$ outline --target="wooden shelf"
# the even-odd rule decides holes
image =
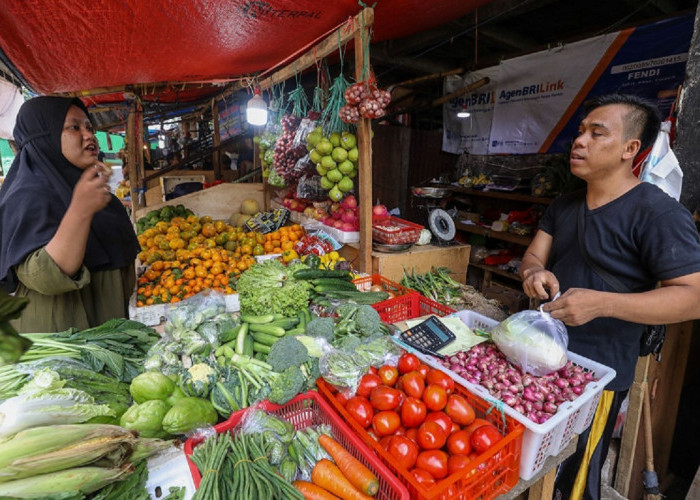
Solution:
[[[492,266],[483,264],[475,263],[471,263],[468,265],[493,273],[519,282],[523,282],[519,275],[506,271],[496,266]]]
[[[452,192],[476,196],[518,201],[531,203],[549,205],[553,200],[552,198],[538,197],[533,197],[533,196],[520,193],[500,191],[491,191],[477,190],[469,188],[450,186],[449,188]]]
[[[455,226],[457,230],[463,231],[484,236],[488,238],[496,239],[524,246],[528,246],[533,239],[530,237],[521,236],[507,232],[492,231],[491,229],[475,224],[466,224],[459,222],[455,222]]]

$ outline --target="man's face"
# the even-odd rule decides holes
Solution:
[[[640,142],[636,139],[624,140],[624,123],[623,118],[628,111],[625,105],[613,104],[599,107],[591,111],[580,124],[578,135],[573,144],[570,156],[571,173],[587,181],[606,178],[611,173],[621,168],[629,168],[628,161],[634,158],[638,150],[638,144],[635,148],[633,143]]]
[[[75,166],[83,170],[96,164],[99,150],[91,123],[84,111],[76,106],[71,106],[66,115],[61,136],[61,150],[64,157]]]

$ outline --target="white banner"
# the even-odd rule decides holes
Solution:
[[[5,139],[13,139],[12,135],[17,115],[20,107],[24,101],[19,88],[0,78],[0,138]]]
[[[536,153],[554,130],[566,111],[592,75],[594,70],[617,37],[617,32],[585,40],[560,47],[504,61],[500,64],[499,83],[491,130],[489,154],[508,153],[521,154]]]
[[[485,77],[489,78],[491,82],[474,91],[447,102],[443,106],[443,151],[455,154],[460,154],[465,151],[471,154],[483,155],[488,153],[489,140],[498,79],[499,68],[496,66],[469,73],[463,77],[455,75],[446,77],[444,84],[444,96],[465,87]],[[458,118],[457,113],[463,110],[469,112],[470,116],[466,118]]]

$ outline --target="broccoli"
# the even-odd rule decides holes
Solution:
[[[301,365],[301,369],[302,373],[307,377],[305,390],[312,390],[316,389],[316,380],[321,376],[318,358],[310,358],[307,362]]]
[[[335,324],[332,318],[326,317],[319,317],[310,321],[306,326],[306,335],[313,337],[319,337],[324,338],[329,341],[333,340],[334,332],[334,326]]]
[[[302,392],[306,385],[306,378],[298,366],[294,365],[284,370],[270,385],[270,392],[268,399],[270,402],[282,405],[288,402],[301,392]]]
[[[355,316],[355,322],[357,326],[364,335],[368,337],[381,332],[381,319],[377,311],[369,305],[360,305]]]
[[[294,337],[301,342],[307,349],[309,357],[316,358],[320,358],[323,354],[324,350],[328,344],[325,338],[317,337],[313,337],[305,335],[298,335]]]
[[[335,332],[337,337],[348,335],[354,335],[362,337],[370,337],[378,333],[382,333],[384,328],[378,312],[369,305],[365,305],[343,304],[337,308],[336,312],[340,318],[336,326]]]
[[[292,335],[288,335],[275,342],[271,347],[266,359],[267,364],[271,366],[273,370],[280,373],[293,366],[299,367],[309,359],[308,350],[301,342]]]

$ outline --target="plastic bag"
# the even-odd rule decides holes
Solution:
[[[661,124],[660,130],[650,152],[642,166],[642,171],[639,177],[642,181],[648,182],[657,186],[669,195],[678,201],[681,193],[683,178],[683,174],[676,156],[670,147],[670,140],[669,136],[672,124],[671,121],[666,121]]]
[[[297,186],[296,195],[299,198],[314,201],[322,201],[328,198],[328,191],[321,188],[320,176],[312,174],[306,174],[300,178]]]
[[[193,330],[206,320],[214,317],[225,312],[225,297],[222,293],[211,291],[207,291],[198,294],[177,304],[169,309],[166,315],[166,323],[163,331],[168,334],[172,334],[176,330]]]
[[[317,125],[316,121],[305,118],[301,120],[301,121],[296,131],[293,141],[293,147],[297,147],[302,145],[306,146],[306,138],[309,133],[313,132]]]
[[[547,313],[539,310],[526,310],[517,313],[507,318],[492,329],[491,336],[492,340],[508,359],[512,363],[520,367],[523,371],[536,376],[543,376],[562,368],[567,362],[568,333],[564,324]]]
[[[329,383],[340,389],[343,393],[354,394],[361,378],[368,370],[369,364],[358,365],[357,361],[351,352],[341,349],[334,349],[325,353],[319,360],[319,370],[324,379]]]

